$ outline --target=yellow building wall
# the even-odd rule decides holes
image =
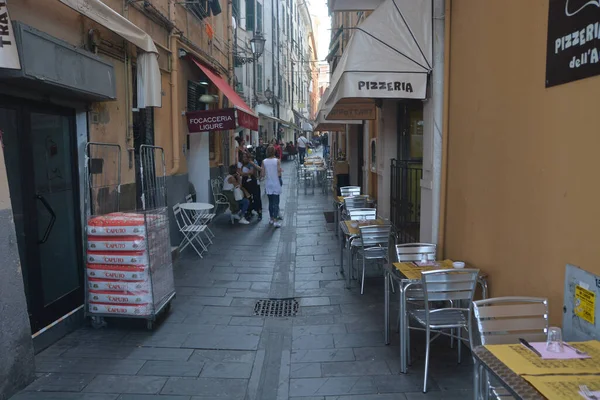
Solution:
[[[597,128],[600,124],[597,96],[600,91],[600,76],[545,89],[545,76],[548,0],[501,0],[475,1],[456,0],[451,3],[447,185],[444,253],[446,257],[464,260],[489,273],[491,296],[521,295],[549,297],[552,324],[561,322],[565,265],[569,262],[593,273],[600,274],[600,242],[597,162],[600,139]]]

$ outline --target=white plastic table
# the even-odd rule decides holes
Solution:
[[[181,209],[192,211],[205,211],[212,210],[215,206],[209,203],[192,202],[190,203],[181,203],[180,206]]]

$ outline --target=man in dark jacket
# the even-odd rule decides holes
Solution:
[[[263,143],[263,139],[259,137],[259,144],[257,148],[255,150],[255,158],[259,166],[262,166],[262,162],[266,157],[266,150],[267,146]]]
[[[328,137],[328,133],[324,133],[321,137],[321,143],[323,147],[323,156],[324,158],[328,156],[329,154],[329,148]]]

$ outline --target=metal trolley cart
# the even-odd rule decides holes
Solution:
[[[105,317],[139,318],[147,320],[147,329],[152,329],[159,314],[168,312],[175,294],[170,242],[166,187],[166,170],[163,148],[153,146],[141,145],[139,156],[139,178],[141,193],[138,210],[122,213],[121,196],[121,171],[122,153],[119,145],[107,143],[88,143],[86,147],[85,200],[86,226],[85,232],[86,254],[86,316],[91,317],[92,326],[98,328],[106,325]]]

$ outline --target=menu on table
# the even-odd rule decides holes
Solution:
[[[518,375],[550,375],[569,374],[573,375],[580,374],[600,374],[600,342],[596,341],[581,342],[569,343],[574,347],[587,353],[591,358],[557,359],[543,359],[521,344],[501,345],[486,345],[485,347],[504,364]]]

